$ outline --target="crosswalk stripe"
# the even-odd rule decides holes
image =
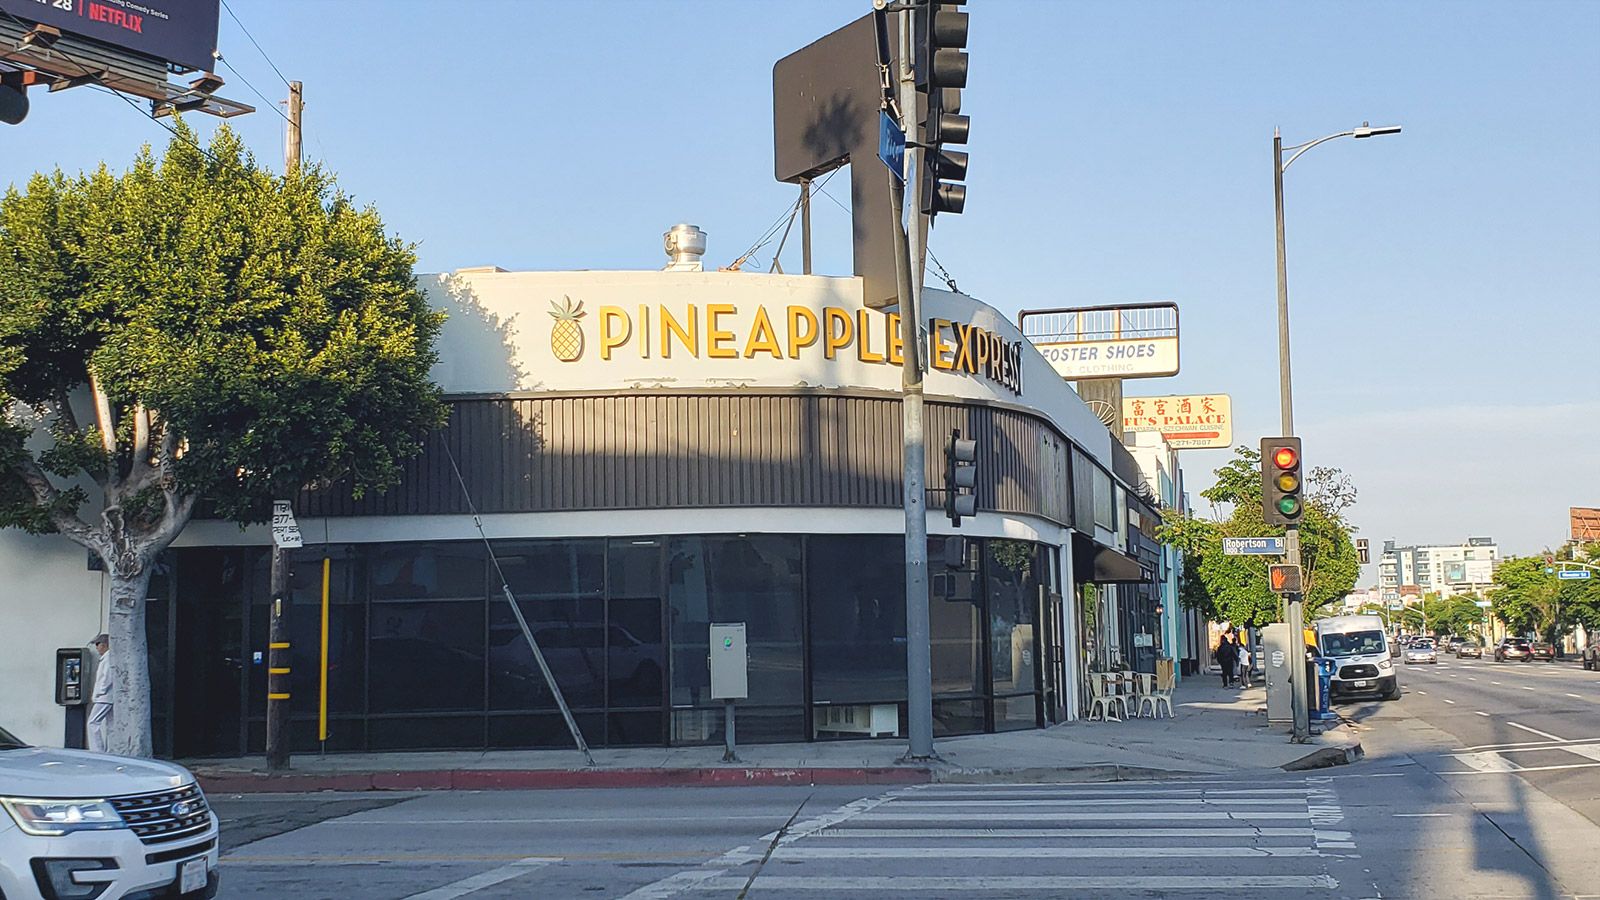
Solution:
[[[1122,892],[1139,890],[1204,891],[1213,896],[1220,889],[1314,888],[1335,889],[1339,883],[1329,875],[1197,875],[1193,876],[1112,874],[1089,876],[828,876],[758,875],[752,886],[758,889],[845,892],[917,892],[940,896],[953,896],[964,892],[1093,890]],[[745,888],[746,878],[725,876],[707,880],[694,887],[699,890],[736,891]]]
[[[1115,798],[1093,799],[1009,799],[987,800],[954,800],[950,801],[925,799],[895,801],[892,808],[916,807],[922,809],[953,807],[958,808],[983,807],[1046,807],[1063,806],[1076,808],[1087,807],[1152,805],[1171,806],[1303,805],[1308,802],[1306,797],[1293,798],[1263,798],[1259,799],[1241,798]]]
[[[1016,858],[1104,859],[1108,850],[1122,848],[1029,846],[1013,847],[972,847],[950,846],[922,847],[830,847],[787,845],[775,851],[772,857],[793,860],[856,859]],[[1135,852],[1139,858],[1206,858],[1318,857],[1322,855],[1315,846],[1251,846],[1197,847],[1140,847]]]
[[[1315,837],[1319,833],[1310,827],[1234,827],[1222,826],[1197,828],[998,828],[981,829],[967,828],[888,828],[842,827],[821,831],[812,836],[818,838],[864,839],[879,838],[943,838],[962,839],[985,838],[1013,839],[1024,838],[1038,839],[1045,838],[1113,838],[1117,839],[1183,837],[1215,838],[1264,837]]]
[[[1310,818],[1309,811],[1287,812],[1263,811],[1219,811],[1213,812],[1048,812],[1030,813],[1031,818],[1043,821],[1089,821],[1098,822],[1118,820],[1137,821],[1186,821],[1268,819],[1293,819],[1302,820]],[[909,821],[926,822],[929,818],[926,813],[903,813],[874,811],[857,816],[853,821]],[[1004,815],[1003,811],[990,813],[944,813],[937,818],[946,821],[991,821]]]

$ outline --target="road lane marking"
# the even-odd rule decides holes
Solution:
[[[1453,814],[1448,813],[1395,813],[1392,817],[1448,817]]]
[[[1459,761],[1477,773],[1503,773],[1516,771],[1520,768],[1495,752],[1451,753],[1451,757]]]
[[[1582,699],[1581,695],[1574,693],[1567,692],[1569,693],[1565,693],[1565,696],[1572,698],[1578,699]]]
[[[1338,887],[1338,881],[1328,875],[1162,875],[1142,876],[1111,874],[1091,876],[799,876],[760,875],[753,882],[756,889],[879,894],[887,892],[913,892],[930,896],[958,896],[969,892],[1076,891],[1203,891],[1209,894],[1225,889],[1244,890],[1314,888],[1331,890]],[[741,877],[720,877],[696,885],[697,890],[736,891],[745,888],[746,880]]]
[[[1427,693],[1426,691],[1420,690],[1416,690],[1413,692],[1422,695],[1426,695]]]
[[[1556,735],[1527,726],[1521,724],[1513,721],[1506,721],[1508,726],[1517,728],[1540,736],[1550,740],[1559,741],[1567,740]]]
[[[422,893],[410,895],[406,900],[453,900],[474,892],[521,876],[532,870],[562,860],[558,857],[529,857]]]
[[[1490,714],[1482,711],[1475,711],[1475,714],[1485,717],[1490,717]]]
[[[1501,682],[1497,681],[1491,681],[1490,684],[1495,685],[1497,686],[1502,684]]]
[[[1536,689],[1530,686],[1522,686],[1522,690],[1532,691]]]
[[[1308,811],[1282,812],[1275,811],[1219,810],[1208,812],[1123,812],[1107,810],[1081,813],[1047,812],[1029,812],[1029,818],[1040,821],[1087,821],[1098,822],[1121,821],[1191,821],[1277,819],[1306,819],[1310,817]],[[869,812],[857,817],[862,821],[902,821],[927,822],[928,814],[920,812]],[[938,816],[941,821],[991,821],[1008,816],[1004,810],[987,813],[949,813]]]
[[[1443,702],[1454,705],[1456,701],[1446,698],[1443,698]]]

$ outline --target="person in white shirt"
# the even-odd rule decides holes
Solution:
[[[107,753],[108,740],[112,725],[114,709],[112,686],[109,635],[103,633],[96,636],[91,644],[99,655],[91,698],[91,705],[88,718],[87,744],[89,751]]]

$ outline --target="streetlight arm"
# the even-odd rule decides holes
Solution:
[[[1283,152],[1293,152],[1286,162],[1281,162],[1281,169],[1286,170],[1293,162],[1310,149],[1324,142],[1343,137],[1352,137],[1356,134],[1354,130],[1348,130],[1339,133],[1333,134],[1302,144],[1283,148]]]

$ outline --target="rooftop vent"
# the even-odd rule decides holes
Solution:
[[[687,224],[677,224],[664,234],[664,249],[669,258],[669,262],[663,270],[668,271],[697,272],[703,271],[703,257],[707,248],[706,233],[696,226]]]

